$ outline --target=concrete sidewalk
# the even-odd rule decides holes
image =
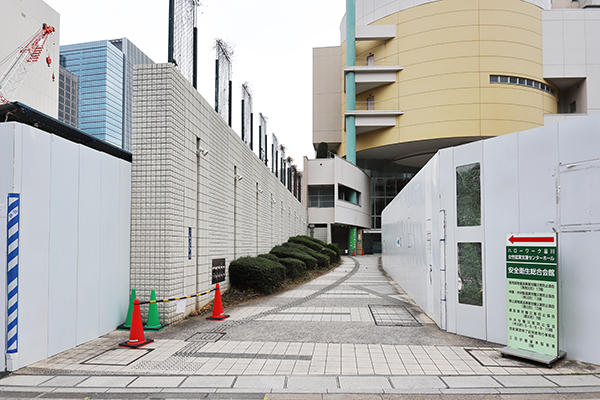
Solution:
[[[367,398],[366,393],[381,398],[439,398],[468,394],[488,399],[538,395],[548,399],[575,398],[600,398],[600,367],[566,360],[558,361],[552,369],[514,359],[502,358],[497,350],[498,345],[442,332],[378,266],[378,256],[345,257],[340,266],[328,274],[293,290],[226,311],[232,318],[217,322],[195,317],[171,326],[159,333],[146,333],[156,342],[137,350],[118,348],[118,343],[127,339],[128,332],[115,332],[20,370],[0,380],[0,397],[21,397],[28,393],[34,397],[66,397],[141,398],[259,398],[276,399]],[[339,397],[355,393],[360,397]],[[422,393],[426,397],[405,397]]]

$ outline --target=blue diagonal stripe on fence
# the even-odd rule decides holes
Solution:
[[[7,226],[7,307],[7,344],[6,353],[16,353],[18,350],[18,282],[19,260],[19,230],[20,208],[20,194],[16,193],[8,193]]]

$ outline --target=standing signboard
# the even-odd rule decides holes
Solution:
[[[506,242],[507,309],[508,334],[507,347],[500,349],[501,353],[541,362],[549,365],[566,354],[559,350],[558,317],[558,267],[557,238],[556,233],[546,233],[542,234],[508,234]]]

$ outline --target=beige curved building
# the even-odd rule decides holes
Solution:
[[[354,116],[356,136],[356,164],[370,176],[371,232],[378,234],[381,212],[412,177],[439,149],[531,128],[600,110],[600,72],[598,61],[600,8],[597,1],[537,0],[355,0],[355,26],[356,52],[355,65],[346,61],[346,20],[341,22],[341,46],[313,49],[313,144],[324,142],[341,157],[346,157],[346,126],[349,116]],[[355,77],[356,107],[346,105],[346,77]]]
[[[380,114],[378,121],[366,115],[357,115],[357,158],[389,158],[402,165],[419,166],[440,148],[544,125],[544,114],[556,114],[558,101],[556,87],[543,79],[541,3],[516,0],[448,0],[408,2],[403,8],[400,1],[387,1],[385,16],[382,8],[370,9],[367,1],[358,0],[357,6],[357,45],[356,52],[357,110]],[[394,37],[377,40],[361,40],[359,27],[393,29]],[[342,132],[338,154],[345,155],[345,132]],[[395,75],[395,82],[382,76],[386,73]],[[345,46],[341,45],[341,60],[345,60]],[[394,126],[385,120],[395,119]],[[341,110],[346,108],[342,99]],[[381,74],[380,80],[372,79]]]

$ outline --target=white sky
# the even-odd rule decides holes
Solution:
[[[275,133],[280,143],[286,146],[286,156],[290,156],[301,170],[303,156],[314,157],[315,153],[312,146],[312,47],[338,46],[340,42],[339,26],[345,11],[345,1],[341,0],[203,0],[198,12],[199,53],[198,90],[210,104],[214,105],[215,53],[213,46],[216,38],[223,39],[233,47],[233,129],[240,135],[241,84],[248,81],[253,94],[253,111],[255,115],[254,146],[257,153],[258,112],[268,117],[269,148],[271,141],[270,133]],[[43,0],[60,14],[60,45],[126,37],[158,64],[167,61],[168,0],[113,0],[93,1],[71,0]]]

